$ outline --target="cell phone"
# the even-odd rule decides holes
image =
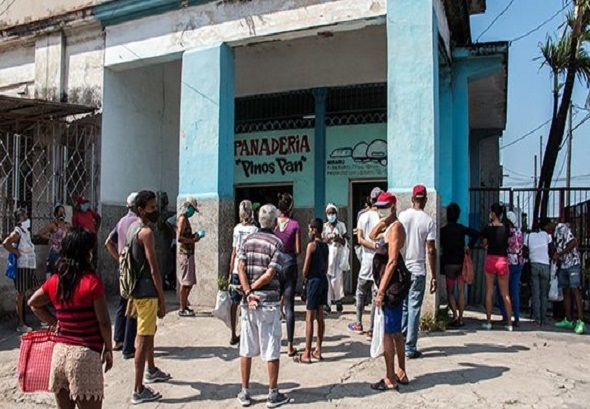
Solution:
[[[199,229],[197,232],[197,236],[201,239],[205,237],[206,234],[204,229]]]

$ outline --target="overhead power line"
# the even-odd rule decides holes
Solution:
[[[514,2],[514,0],[511,0],[507,6],[500,12],[488,26],[476,39],[475,41],[478,42],[481,37],[488,31],[489,31],[492,26],[505,14],[512,5]]]
[[[571,2],[571,0],[570,0],[566,2],[566,3],[561,9],[544,21],[534,28],[523,34],[509,41],[511,43],[513,43],[521,40],[536,32],[548,23],[561,14],[564,10],[570,6]]]
[[[534,129],[519,137],[513,141],[500,147],[500,149],[504,149],[517,143],[523,140],[537,131],[546,125],[551,122],[551,118],[546,121]]]

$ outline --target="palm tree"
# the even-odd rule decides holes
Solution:
[[[584,46],[590,42],[590,0],[574,0],[574,13],[568,15],[567,22],[561,35],[557,38],[549,37],[545,43],[540,45],[542,57],[542,65],[550,68],[553,79],[553,113],[549,136],[542,165],[538,187],[535,199],[535,208],[534,213],[537,221],[547,217],[549,197],[549,189],[551,185],[559,151],[563,141],[568,111],[570,106],[576,78],[590,82],[590,57]]]

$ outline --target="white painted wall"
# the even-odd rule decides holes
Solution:
[[[103,98],[104,102],[102,130],[101,202],[108,204],[123,204],[129,192],[145,189],[166,191],[171,199],[178,196],[178,170],[181,61],[172,62],[120,72],[105,70]]]
[[[104,2],[108,0],[52,0],[48,1],[34,0],[19,0],[15,1],[1,2],[0,12],[3,14],[0,23],[0,27],[4,28],[23,24],[44,19],[50,17],[56,16],[67,12],[81,9],[85,7]]]
[[[352,31],[336,32],[330,37],[315,36],[287,41],[277,41],[235,48],[236,64],[236,97],[328,86],[338,86],[382,82],[387,80],[387,41],[385,24]]]
[[[13,96],[19,96],[19,94],[26,97],[33,95],[34,89],[33,89],[35,78],[35,46],[34,43],[0,51],[0,93],[7,94]],[[30,88],[30,95],[27,93]]]

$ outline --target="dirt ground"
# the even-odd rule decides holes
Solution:
[[[308,365],[296,364],[284,354],[281,359],[280,387],[293,398],[289,407],[348,408],[369,407],[424,408],[590,408],[590,338],[548,328],[537,330],[525,321],[512,334],[496,328],[492,331],[479,330],[483,315],[479,312],[469,312],[466,325],[461,329],[423,335],[419,341],[419,348],[424,354],[422,359],[408,361],[407,367],[411,385],[402,387],[399,393],[393,392],[376,393],[369,388],[369,383],[380,379],[384,371],[383,359],[369,359],[369,343],[364,336],[349,332],[345,326],[354,319],[354,307],[348,304],[343,314],[331,314],[327,320],[324,361]],[[161,401],[139,406],[147,408],[215,408],[240,407],[235,398],[240,389],[238,348],[229,346],[229,330],[206,311],[199,311],[197,318],[180,318],[176,312],[177,304],[171,294],[169,300],[169,314],[160,322],[156,342],[156,364],[173,375],[171,382],[153,385],[164,396]],[[45,393],[22,394],[17,387],[16,363],[18,358],[19,338],[12,318],[6,318],[0,324],[0,408],[37,408],[54,407],[53,395]],[[114,369],[105,376],[105,408],[129,408],[132,389],[133,364],[116,353]],[[252,379],[253,407],[265,407],[267,388],[266,367],[257,358],[253,364]],[[295,344],[302,349],[304,341],[303,307],[298,305]],[[110,303],[115,307],[116,299]]]

